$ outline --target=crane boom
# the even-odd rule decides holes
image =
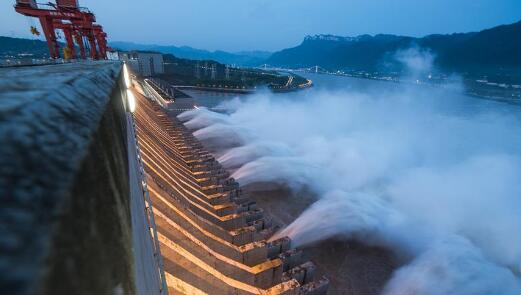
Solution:
[[[76,40],[80,49],[80,56],[84,59],[86,58],[83,40],[87,39],[90,50],[90,58],[95,59],[106,59],[107,43],[106,39],[107,35],[103,30],[102,26],[95,24],[96,20],[95,15],[87,9],[80,7],[77,0],[56,0],[56,4],[52,3],[43,5],[37,4],[35,0],[17,0],[14,8],[19,13],[31,17],[39,18],[42,29],[47,42],[51,58],[55,59],[60,57],[60,51],[59,44],[57,40],[55,30],[59,29],[63,31],[67,44],[68,49],[72,58],[76,57],[74,40]]]

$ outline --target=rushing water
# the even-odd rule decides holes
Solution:
[[[216,92],[197,90],[184,90],[182,91],[194,98],[195,103],[197,106],[201,106],[209,108],[214,108],[223,102],[239,97],[244,97],[248,95],[242,94],[222,92]]]
[[[347,90],[352,91],[369,93],[382,90],[399,91],[405,87],[410,87],[410,85],[401,85],[397,83],[385,81],[321,74],[305,73],[307,74],[298,73],[301,75],[313,81],[315,85],[311,88],[291,93],[279,94],[273,94],[277,96],[288,96],[298,100],[301,95],[312,95],[318,92]],[[489,109],[493,109],[498,112],[503,112],[510,115],[521,116],[521,105],[517,103],[511,103],[486,99],[482,99],[461,94],[454,94],[454,90],[446,90],[438,89],[425,85],[419,85],[413,87],[420,87],[429,88],[433,91],[440,92],[447,91],[450,102],[447,106],[446,111],[465,115]],[[210,108],[214,108],[224,102],[237,98],[246,99],[252,95],[232,93],[201,91],[199,90],[185,90],[186,93],[194,98],[197,105]]]
[[[190,111],[180,116],[202,141],[240,138],[241,146],[229,147],[220,154],[224,166],[240,167],[232,174],[242,184],[258,182],[284,182],[297,189],[303,186],[310,187],[321,198],[278,235],[289,235],[295,244],[304,245],[333,237],[355,238],[365,243],[382,245],[408,258],[386,287],[385,294],[521,294],[521,235],[521,114],[519,105],[465,96],[461,85],[447,85],[443,88],[334,76],[308,74],[316,87],[302,91],[284,94],[261,93],[234,100],[236,95],[199,98],[200,103],[212,106],[224,101],[231,111],[224,115],[205,110]]]

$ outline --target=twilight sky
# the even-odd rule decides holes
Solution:
[[[448,33],[474,31],[521,20],[521,0],[219,0],[80,0],[80,4],[89,8],[96,14],[99,23],[103,25],[109,36],[109,40],[164,45],[186,45],[198,48],[214,50],[219,49],[231,51],[252,50],[277,50],[298,45],[305,35],[325,33],[345,36],[384,33],[419,36],[435,33]],[[0,36],[30,37],[29,28],[31,21],[24,16],[17,14],[12,7],[16,0],[0,0]]]

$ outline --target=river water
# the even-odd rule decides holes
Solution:
[[[291,93],[275,94],[274,95],[288,96],[294,99],[298,99],[302,95],[311,95],[326,91],[352,91],[370,94],[376,92],[381,92],[382,90],[396,92],[402,91],[408,87],[426,88],[434,92],[442,93],[440,103],[447,103],[447,107],[446,111],[466,115],[482,111],[494,109],[494,111],[521,117],[521,104],[514,102],[499,101],[474,97],[460,94],[462,91],[435,88],[431,86],[423,85],[404,85],[392,82],[341,76],[308,73],[304,74],[300,73],[299,74],[313,81],[314,85],[312,88],[301,91]],[[237,98],[247,99],[250,95],[231,93],[202,91],[198,90],[185,90],[186,93],[195,99],[196,105],[210,108],[214,108],[224,102]],[[447,98],[444,101],[443,97]]]
[[[263,93],[245,96],[218,93],[190,92],[200,106],[215,107],[224,102],[231,110],[227,115],[198,110],[184,115],[195,135],[203,142],[239,138],[243,145],[222,150],[218,155],[223,166],[235,168],[233,175],[242,185],[272,182],[285,183],[298,192],[301,187],[310,188],[319,198],[277,234],[290,237],[295,245],[309,247],[324,242],[313,252],[340,295],[347,290],[360,290],[349,294],[376,294],[385,287],[385,294],[521,294],[521,235],[521,105],[467,96],[461,85],[447,85],[443,88],[319,74],[306,74],[314,83],[314,87],[296,92],[281,94]],[[338,252],[330,251],[332,239],[354,239],[360,242],[384,247],[400,255],[401,259],[390,280],[388,273],[374,277],[390,259],[371,259],[375,255],[351,254],[350,246]],[[376,266],[366,269],[363,278],[372,277],[365,283],[356,277],[369,260]],[[289,200],[276,205],[289,212],[295,201]],[[231,102],[238,97],[241,102]]]

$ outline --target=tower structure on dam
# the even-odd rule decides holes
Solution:
[[[152,203],[169,293],[171,294],[326,294],[329,280],[315,277],[315,265],[303,260],[301,251],[291,248],[291,241],[287,237],[268,242],[274,231],[270,220],[261,209],[244,194],[238,184],[204,148],[184,126],[179,120],[170,117],[160,105],[144,96],[138,95],[134,115],[137,140],[146,177],[146,189]]]
[[[80,58],[86,59],[86,46],[89,50],[89,57],[92,59],[106,59],[107,55],[107,35],[104,31],[102,26],[96,23],[96,17],[92,12],[85,8],[80,6],[77,0],[57,0],[53,3],[42,4],[38,3],[34,0],[17,0],[14,7],[17,12],[28,17],[34,17],[39,19],[43,33],[48,45],[50,56],[53,59],[60,58],[60,44],[57,39],[55,30],[62,30],[66,41],[66,46],[63,53],[63,58],[67,59],[76,58],[76,44],[80,50]],[[41,35],[35,26],[31,26],[31,32],[36,35]]]

